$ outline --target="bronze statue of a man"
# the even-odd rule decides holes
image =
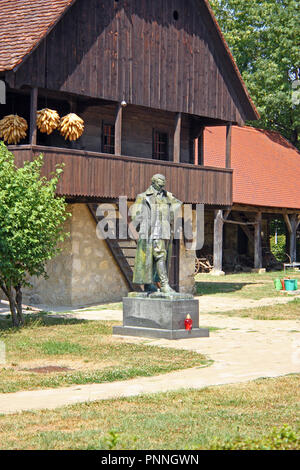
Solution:
[[[151,186],[144,192],[138,195],[131,211],[132,219],[139,232],[139,238],[137,244],[133,281],[136,284],[145,284],[145,291],[153,291],[157,290],[156,284],[158,284],[162,293],[170,294],[176,292],[169,286],[168,271],[171,259],[172,247],[172,243],[174,235],[174,224],[176,216],[176,212],[180,209],[182,202],[177,199],[169,192],[165,191],[165,175],[157,174],[152,177]]]

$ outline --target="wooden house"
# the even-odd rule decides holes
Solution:
[[[232,126],[231,133],[231,166],[234,172],[233,185],[233,204],[230,210],[225,211],[219,210],[215,213],[207,207],[205,217],[206,223],[205,246],[199,256],[203,256],[204,252],[214,254],[214,269],[222,271],[224,265],[233,270],[238,265],[243,266],[243,258],[248,262],[248,266],[257,269],[272,266],[274,260],[271,254],[270,245],[270,221],[275,220],[283,220],[286,225],[287,242],[286,246],[287,262],[298,262],[297,255],[297,232],[300,228],[300,189],[299,185],[300,167],[300,151],[277,132],[249,127]],[[205,164],[224,166],[226,158],[226,131],[220,127],[207,127],[204,134]],[[213,242],[214,238],[223,240],[221,249]],[[218,220],[214,228],[214,221]]]
[[[65,245],[63,254],[49,265],[49,281],[35,280],[33,292],[38,303],[81,304],[120,299],[132,287],[132,243],[101,241],[95,235],[95,211],[98,204],[106,202],[118,206],[119,196],[126,196],[131,202],[138,193],[148,188],[152,174],[163,173],[167,179],[167,188],[186,204],[202,203],[213,209],[227,210],[232,204],[232,170],[230,166],[229,144],[226,161],[220,168],[212,162],[206,167],[203,143],[203,133],[206,126],[222,126],[230,139],[231,125],[242,125],[247,120],[257,119],[258,115],[216,21],[207,0],[80,0],[26,0],[19,2],[0,0],[0,80],[6,84],[6,104],[0,105],[0,118],[13,112],[27,119],[29,126],[28,136],[17,144],[9,146],[19,165],[43,152],[45,159],[45,174],[49,174],[57,163],[65,163],[65,168],[57,192],[66,197],[73,216],[67,228],[71,235]],[[61,116],[74,111],[84,120],[85,132],[76,142],[67,142],[56,130],[50,135],[40,133],[36,125],[36,111],[46,107],[57,110]],[[190,290],[193,284],[194,254],[185,250],[183,243],[177,243],[172,271],[172,284],[182,290]]]

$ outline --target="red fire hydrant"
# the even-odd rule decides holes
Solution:
[[[192,329],[193,323],[193,322],[190,315],[188,314],[186,317],[185,321],[184,319],[185,329],[189,331]]]

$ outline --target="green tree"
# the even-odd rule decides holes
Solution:
[[[210,0],[210,3],[252,98],[262,118],[249,124],[254,126],[278,131],[299,148],[300,110],[299,98],[300,84],[299,68],[300,64],[299,35],[299,2],[295,0]]]
[[[63,241],[67,235],[63,229],[63,224],[68,216],[64,199],[55,196],[56,188],[62,169],[57,167],[49,180],[41,176],[41,171],[43,164],[43,156],[41,155],[31,162],[25,162],[23,167],[17,168],[14,161],[14,156],[1,141],[0,144],[0,286],[7,297],[9,302],[13,326],[18,327],[24,325],[24,318],[22,310],[22,286],[29,285],[28,276],[42,276],[47,277],[46,270],[46,262],[61,252],[57,242]]]

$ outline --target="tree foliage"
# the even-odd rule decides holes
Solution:
[[[31,162],[25,162],[23,167],[17,168],[14,161],[14,156],[1,141],[0,143],[0,287],[8,298],[14,326],[21,326],[24,322],[22,311],[22,296],[21,287],[28,284],[28,276],[46,276],[46,262],[58,254],[60,250],[58,242],[63,241],[67,234],[63,231],[63,224],[68,215],[64,199],[55,196],[56,188],[62,169],[57,167],[55,171],[49,180],[41,176],[41,171],[43,164],[43,156],[41,155]]]
[[[250,122],[253,126],[275,130],[281,133],[295,145],[299,146],[300,114],[299,94],[300,88],[299,68],[300,64],[299,39],[299,4],[297,0],[210,0],[211,5],[252,98],[261,116],[260,121]]]

